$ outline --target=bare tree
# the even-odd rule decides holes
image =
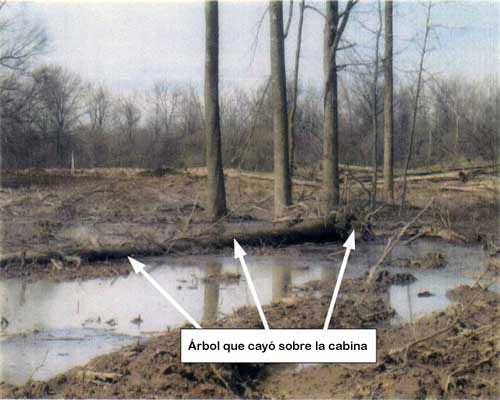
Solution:
[[[96,87],[89,87],[86,103],[86,110],[90,123],[90,127],[92,134],[103,134],[106,128],[106,125],[109,121],[111,114],[111,109],[112,103],[110,94],[103,85]]]
[[[386,200],[394,203],[394,149],[394,116],[393,93],[393,0],[385,0],[385,36],[384,59],[384,164],[383,168],[384,182],[383,187]]]
[[[205,4],[206,37],[205,82],[205,122],[206,144],[206,158],[208,174],[207,187],[207,209],[209,218],[216,220],[223,216],[226,212],[226,198],[223,169],[222,161],[220,116],[219,105],[218,71],[219,55],[219,33],[218,10],[218,2],[209,0]]]
[[[180,119],[179,123],[181,124],[180,130],[184,136],[191,136],[200,133],[202,136],[204,131],[203,127],[204,121],[204,116],[200,99],[195,88],[191,85],[187,85],[182,91],[179,97],[177,106]]]
[[[153,133],[155,143],[162,137],[164,138],[170,135],[175,116],[181,95],[180,91],[173,88],[171,86],[167,81],[159,81],[154,83],[152,91],[147,97],[152,108],[152,113],[151,122]]]
[[[400,207],[401,211],[405,205],[407,185],[407,174],[411,159],[415,139],[416,123],[420,96],[422,85],[422,79],[425,57],[427,52],[428,40],[431,27],[431,17],[432,1],[428,1],[424,37],[420,54],[419,68],[417,77],[416,90],[413,107],[412,118],[412,122],[410,134],[410,141],[407,155],[404,169],[402,193]]]
[[[111,94],[105,86],[101,84],[96,86],[91,84],[87,88],[84,103],[84,112],[87,117],[87,123],[85,131],[89,134],[81,142],[78,151],[80,166],[84,162],[93,167],[100,166],[104,166],[110,158],[111,135],[106,134],[111,132],[113,112],[113,99]]]
[[[342,14],[339,14],[339,5],[338,1],[327,0],[326,5],[326,14],[324,30],[324,60],[323,64],[325,84],[324,91],[324,121],[323,164],[323,188],[325,199],[325,211],[329,212],[339,204],[339,173],[338,169],[339,161],[338,136],[339,136],[338,109],[338,100],[337,53],[341,39],[348,21],[349,15],[358,0],[350,0],[348,1]]]
[[[450,157],[455,160],[459,157],[474,158],[480,157],[489,160],[497,159],[499,149],[498,142],[500,138],[498,113],[491,112],[497,108],[500,92],[497,83],[489,79],[471,82],[454,78],[448,79],[440,79],[426,71],[432,82],[429,86],[433,97],[433,112],[434,124],[432,136],[432,141],[429,145],[429,151],[433,157],[441,159]],[[456,127],[458,115],[460,119],[460,145],[457,149]]]
[[[289,154],[290,172],[292,175],[295,168],[295,119],[297,106],[299,70],[301,47],[305,4],[305,0],[301,0],[299,4],[299,16],[297,38],[296,50],[294,64],[294,70],[292,99],[289,117]]]
[[[271,0],[270,5],[270,50],[273,117],[274,159],[274,213],[275,217],[281,216],[284,212],[287,206],[291,205],[291,182],[289,170],[288,125],[286,83],[284,47],[283,22],[283,5],[281,1],[277,1]]]
[[[9,74],[1,80],[0,97],[0,139],[1,163],[2,167],[11,168],[24,168],[36,166],[39,155],[47,145],[48,140],[46,140],[33,129],[36,124],[35,119],[39,117],[36,113],[38,106],[34,85],[30,82],[23,81],[18,74]]]
[[[4,17],[7,5],[7,1],[0,1],[0,66],[9,70],[13,70],[17,71],[26,69],[32,59],[43,52],[47,43],[47,36],[45,31],[39,24],[34,24],[19,16]]]
[[[139,126],[142,115],[141,109],[137,105],[135,99],[131,97],[124,97],[119,100],[117,109],[118,123],[120,131],[125,134],[125,139],[128,141],[129,147],[133,146],[135,141],[136,136]],[[127,151],[131,149],[129,148]]]
[[[379,21],[377,31],[376,29],[375,48],[375,55],[373,75],[372,94],[372,113],[373,155],[373,173],[372,182],[371,205],[372,209],[376,207],[377,197],[378,162],[378,91],[379,69],[379,53],[380,41],[382,30],[382,15],[381,0],[378,0],[378,17]]]
[[[81,81],[79,77],[68,71],[58,66],[45,66],[33,72],[33,78],[35,83],[37,99],[41,107],[40,111],[39,122],[47,134],[53,134],[55,142],[57,162],[59,166],[63,166],[65,159],[65,148],[69,143],[70,136],[79,121],[81,114],[81,103],[83,92]]]
[[[180,105],[183,95],[181,87],[171,85],[167,80],[161,80],[154,83],[153,87],[146,94],[146,104],[148,108],[148,117],[146,129],[149,139],[148,145],[150,154],[153,156],[150,160],[150,165],[156,168],[162,168],[175,165],[181,152],[180,146],[182,142],[182,135],[176,127]]]

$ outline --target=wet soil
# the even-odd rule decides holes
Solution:
[[[294,202],[298,204],[290,209],[290,218],[281,222],[272,222],[272,181],[251,178],[231,175],[227,180],[229,215],[216,226],[205,218],[204,201],[205,177],[187,171],[156,176],[139,169],[96,169],[79,171],[73,176],[65,170],[28,170],[2,173],[0,184],[0,219],[9,222],[2,224],[1,241],[1,259],[12,259],[11,263],[1,261],[0,278],[24,277],[29,280],[44,278],[56,280],[103,277],[128,273],[126,259],[107,259],[89,264],[80,254],[108,248],[112,249],[129,248],[139,250],[130,254],[141,255],[140,250],[147,250],[143,255],[228,253],[232,250],[200,246],[198,239],[219,234],[221,229],[228,233],[292,225],[299,220],[319,216],[320,202],[317,188],[304,185],[294,185]],[[380,208],[374,213],[367,211],[365,193],[354,185],[350,203],[345,208],[344,212],[354,216],[353,226],[363,241],[384,241],[414,215],[429,197],[436,196],[435,204],[408,233],[408,238],[417,234],[437,235],[450,241],[482,242],[493,256],[498,250],[499,222],[498,192],[490,187],[496,176],[477,178],[461,185],[479,185],[475,191],[459,196],[450,191],[442,191],[448,182],[411,182],[409,194],[409,207],[402,215],[389,205]],[[306,255],[312,252],[319,257],[329,258],[340,246],[293,246],[281,250],[279,244],[273,247],[253,248],[252,253],[279,254],[283,251]],[[463,209],[474,210],[465,215]],[[457,181],[449,181],[456,187]]]
[[[67,279],[106,276],[110,273],[119,274],[125,271],[125,255],[204,254],[225,251],[206,244],[211,238],[232,237],[240,232],[252,233],[281,226],[287,227],[288,223],[276,224],[272,223],[271,200],[266,194],[271,191],[271,183],[257,181],[250,185],[244,185],[237,179],[228,179],[228,200],[230,211],[228,215],[216,224],[206,219],[204,206],[205,179],[188,173],[175,174],[158,177],[146,176],[143,172],[134,170],[100,171],[98,175],[90,171],[85,171],[73,176],[61,171],[50,171],[39,170],[3,174],[0,191],[0,218],[10,223],[2,225],[0,265],[0,276],[5,278],[37,275]],[[102,266],[106,271],[98,271]]]
[[[458,303],[441,312],[436,312],[413,323],[400,326],[385,326],[378,329],[378,362],[374,365],[321,365],[298,369],[286,368],[269,375],[259,388],[265,396],[276,398],[458,398],[498,398],[500,393],[498,380],[500,353],[498,349],[499,295],[477,288],[463,286],[451,293]]]
[[[129,262],[124,259],[88,263],[84,262],[79,264],[61,261],[62,268],[56,267],[53,263],[45,264],[32,263],[28,264],[11,264],[0,269],[0,279],[21,279],[27,283],[34,282],[42,279],[54,282],[59,282],[100,278],[108,278],[120,276],[126,276],[133,272]],[[305,256],[309,257],[314,253],[315,260],[321,262],[338,258],[339,254],[344,252],[341,243],[325,243],[320,246],[309,243],[301,245],[294,245],[283,247],[271,247],[267,246],[259,247],[244,246],[255,256],[273,256],[300,257]],[[234,257],[234,249],[229,247],[221,248],[204,248],[192,247],[188,250],[167,255],[171,260],[184,259],[191,256],[228,257]],[[226,276],[227,281],[237,277]]]
[[[466,398],[476,397],[498,398],[498,341],[499,295],[479,288],[462,287],[449,294],[458,304],[409,324],[394,326],[389,323],[394,312],[389,307],[388,284],[412,279],[408,276],[382,273],[373,287],[364,286],[364,279],[345,279],[331,327],[342,328],[378,327],[378,362],[374,365],[337,365],[311,366],[299,369],[278,367],[229,365],[182,365],[179,361],[179,335],[177,331],[167,332],[156,338],[100,357],[46,382],[31,382],[21,387],[4,384],[0,386],[0,397],[91,397],[96,398],[143,397],[232,398],[236,397],[353,398],[357,397],[412,398],[437,397]],[[128,263],[120,260],[88,264],[73,254],[65,256],[67,248],[94,248],[128,245],[147,246],[163,255],[172,243],[182,241],[187,244],[182,254],[214,253],[214,249],[200,248],[195,239],[201,235],[211,235],[215,228],[205,217],[203,205],[205,180],[189,173],[151,176],[139,170],[86,171],[73,176],[57,171],[40,170],[21,173],[4,173],[0,187],[0,217],[3,222],[1,242],[2,255],[30,253],[47,254],[53,252],[64,255],[47,263],[18,261],[0,267],[0,279],[9,278],[66,280],[114,276],[131,272]],[[411,182],[409,189],[409,208],[401,215],[388,204],[371,217],[364,209],[367,202],[361,189],[352,188],[352,198],[360,199],[359,203],[351,203],[345,208],[358,218],[356,228],[363,240],[382,242],[405,224],[432,197],[437,196],[435,204],[405,239],[426,232],[451,241],[481,242],[492,256],[498,253],[499,236],[498,177],[486,180],[456,183],[445,191],[446,182]],[[227,182],[228,201],[231,213],[223,222],[231,229],[264,225],[272,227],[272,181],[231,178]],[[264,308],[271,327],[321,328],[331,295],[331,288],[317,281],[297,289],[300,295],[291,296]],[[252,254],[314,255],[319,259],[329,259],[343,249],[337,244],[282,247],[254,247]],[[317,188],[304,185],[295,188],[294,201],[305,205],[294,218],[317,216],[319,201]],[[254,307],[245,307],[213,325],[228,327],[260,327],[260,321]],[[456,196],[456,186],[474,186],[477,190]],[[230,254],[232,249],[217,249],[215,255]],[[493,189],[482,190],[480,185],[494,183]]]
[[[263,365],[229,364],[231,365],[180,364],[179,330],[175,330],[164,334],[145,343],[126,347],[119,351],[96,358],[84,366],[73,369],[46,382],[30,382],[20,387],[2,384],[0,391],[1,397],[51,397],[94,398],[181,397],[186,398],[261,397],[262,393],[258,388],[259,383],[270,373],[269,368]],[[346,279],[343,284],[343,294],[339,298],[335,317],[331,324],[331,328],[375,327],[388,320],[394,313],[389,306],[387,292],[388,282],[385,278],[372,287],[365,287],[360,279]],[[264,307],[271,328],[318,328],[322,327],[331,296],[332,286],[316,282],[324,289],[319,296],[302,296],[307,292],[316,290],[313,286],[305,286],[300,296],[293,296]],[[254,307],[243,307],[229,317],[213,323],[212,327],[239,328],[261,328],[260,319]]]
[[[416,258],[401,258],[393,260],[390,262],[386,263],[386,265],[391,265],[403,268],[428,269],[440,269],[445,267],[447,263],[445,255],[439,252],[429,252],[420,257]]]
[[[131,398],[146,397],[205,398],[264,397],[277,398],[419,398],[428,397],[473,398],[497,398],[499,389],[497,380],[499,360],[497,324],[500,316],[499,309],[500,295],[477,287],[462,286],[450,292],[450,297],[457,303],[443,311],[433,313],[411,324],[392,326],[389,322],[393,313],[388,304],[388,286],[399,278],[382,270],[374,286],[366,287],[363,278],[345,279],[330,328],[377,328],[377,363],[364,365],[314,365],[306,367],[253,365],[229,365],[183,364],[179,362],[179,330],[166,333],[147,342],[126,347],[116,352],[98,357],[84,366],[75,368],[46,382],[31,382],[21,387],[1,385],[1,397]],[[302,286],[298,294],[264,307],[271,328],[321,328],[331,295],[332,285],[318,280]],[[257,328],[262,326],[255,307],[243,307],[227,318],[214,322],[211,326],[230,328]]]

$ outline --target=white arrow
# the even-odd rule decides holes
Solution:
[[[329,326],[338,294],[340,289],[341,284],[351,250],[355,250],[355,234],[354,229],[349,237],[343,245],[346,249],[340,270],[338,275],[331,302],[329,307],[324,325],[323,330],[327,330]]]
[[[247,255],[246,253],[236,240],[234,238],[234,259],[238,258],[242,267],[243,271],[251,293],[258,311],[260,318],[265,329],[269,331],[269,326],[265,316],[260,302],[258,297],[246,263],[243,256]]]
[[[136,274],[142,274],[151,284],[153,286],[174,306],[195,328],[202,329],[202,328],[182,307],[175,299],[171,296],[153,279],[149,273],[144,270],[145,266],[146,265],[130,257],[128,259],[132,266]]]

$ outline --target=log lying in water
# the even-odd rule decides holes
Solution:
[[[139,256],[157,256],[194,249],[220,248],[233,246],[233,239],[236,238],[241,245],[256,246],[279,246],[310,242],[318,242],[341,241],[346,239],[351,229],[350,218],[338,217],[332,213],[331,217],[310,219],[292,226],[265,225],[259,228],[253,228],[249,225],[239,225],[237,229],[230,229],[226,226],[222,225],[216,228],[217,232],[197,237],[187,237],[170,240],[164,243],[139,243],[129,242],[114,246],[106,246],[95,248],[85,248],[81,247],[67,248],[60,252],[27,252],[0,255],[0,267],[5,267],[11,265],[42,264],[50,264],[55,260],[59,260],[79,266],[80,262],[93,262],[125,258],[132,255]]]
[[[351,217],[339,217],[335,215],[331,215],[330,217],[309,219],[293,226],[274,226],[267,228],[259,229],[252,231],[246,230],[229,234],[225,234],[220,237],[217,247],[228,246],[232,246],[235,237],[241,245],[248,245],[252,246],[265,245],[275,246],[286,245],[308,242],[322,242],[341,241],[347,239],[351,228]]]

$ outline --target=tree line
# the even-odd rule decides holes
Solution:
[[[434,76],[425,70],[427,38],[422,44],[418,80],[394,85],[393,60],[393,2],[378,2],[379,27],[374,32],[375,42],[373,59],[349,70],[339,63],[339,53],[352,46],[343,36],[358,1],[326,1],[323,10],[302,0],[290,4],[289,18],[284,22],[282,2],[269,1],[270,77],[253,89],[232,88],[219,92],[219,11],[217,1],[206,1],[205,6],[206,45],[204,97],[197,86],[160,81],[144,92],[126,95],[114,93],[103,85],[85,82],[74,73],[58,65],[33,66],[31,61],[43,51],[46,41],[43,29],[34,25],[15,40],[4,42],[0,48],[0,107],[2,168],[69,167],[72,153],[79,167],[143,167],[148,168],[208,166],[207,204],[210,216],[215,220],[226,213],[223,167],[274,171],[274,215],[281,216],[292,201],[292,175],[306,171],[320,171],[325,213],[339,206],[339,162],[382,167],[384,184],[381,199],[394,203],[394,168],[428,165],[445,160],[474,159],[496,160],[498,156],[498,109],[500,94],[498,86],[488,81],[472,82],[456,78]],[[321,13],[324,20],[323,57],[323,83],[317,87],[299,82],[301,38],[305,12]],[[297,43],[292,71],[286,71],[284,45],[296,3],[299,10]],[[372,206],[377,202],[375,183],[372,187]],[[3,36],[8,36],[8,25],[0,24]],[[429,2],[427,27],[431,26],[429,21],[433,5]]]

